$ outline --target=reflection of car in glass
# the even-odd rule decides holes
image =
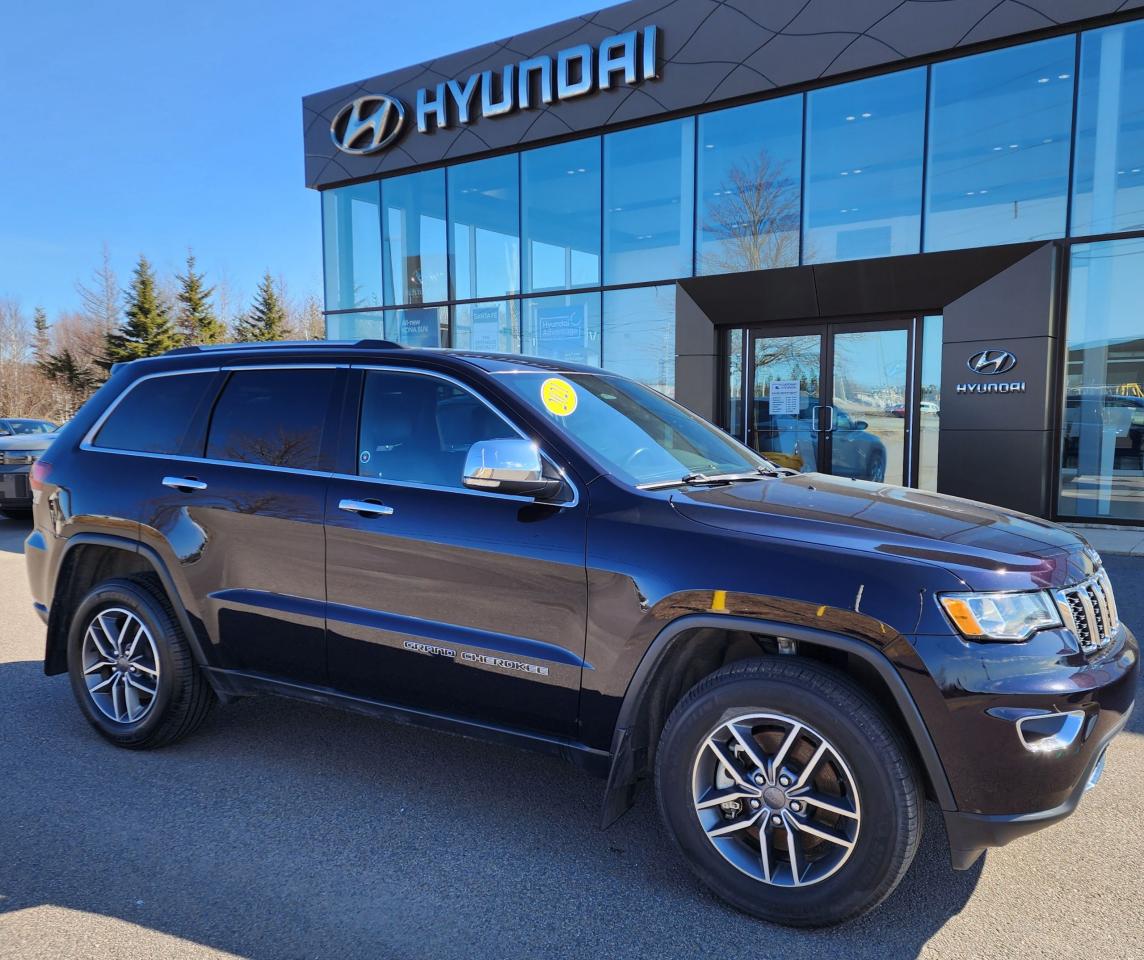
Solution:
[[[919,404],[919,412],[922,414],[928,414],[939,415],[939,407],[936,402],[922,400]],[[904,419],[906,414],[906,408],[904,404],[899,404],[888,409],[889,414],[900,419]]]
[[[755,423],[761,452],[778,465],[807,472],[817,470],[817,434],[813,429],[812,413],[819,402],[817,398],[809,397],[801,404],[798,415],[769,415],[767,398],[757,399]],[[880,482],[885,478],[887,458],[884,443],[868,430],[868,421],[852,419],[844,410],[834,406],[833,459],[831,472],[837,475]]]
[[[1097,435],[1102,449],[1104,439],[1112,440],[1114,467],[1121,466],[1123,460],[1140,458],[1144,444],[1144,398],[1117,394],[1086,396],[1072,394],[1066,398],[1063,430],[1064,466],[1076,466],[1082,436]]]
[[[598,369],[537,358],[329,342],[185,349],[119,366],[33,468],[35,524],[24,549],[35,607],[47,624],[44,672],[68,675],[80,712],[110,742],[133,750],[166,745],[193,733],[216,701],[269,692],[558,754],[608,778],[601,815],[608,824],[631,806],[638,781],[653,782],[667,831],[697,876],[738,909],[801,927],[838,922],[871,910],[898,885],[919,846],[928,794],[939,802],[955,867],[969,868],[983,851],[1066,817],[1100,776],[1106,746],[1127,722],[1137,689],[1138,645],[1118,613],[1100,557],[1073,531],[996,507],[862,480],[788,474],[671,400],[636,382]],[[852,433],[867,471],[881,449],[843,412],[835,427]],[[465,790],[455,772],[442,771],[442,789]],[[514,802],[535,803],[537,794],[513,789]]]

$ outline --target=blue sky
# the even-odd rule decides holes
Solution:
[[[195,3],[124,0],[38,0],[8,5],[3,17],[0,84],[0,298],[16,298],[27,310],[40,303],[52,314],[77,307],[76,282],[89,280],[106,241],[122,285],[139,253],[145,253],[164,274],[180,270],[189,245],[212,281],[224,281],[245,303],[265,269],[285,278],[291,296],[321,295],[319,195],[303,187],[301,96],[606,6],[592,0],[495,0],[484,3],[444,0],[357,2],[353,0],[199,0]]]

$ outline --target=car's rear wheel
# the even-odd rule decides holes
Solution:
[[[767,920],[793,926],[825,926],[868,912],[892,892],[910,865],[920,840],[923,814],[921,790],[907,747],[866,694],[843,676],[813,662],[783,658],[734,662],[701,681],[679,702],[663,731],[656,760],[656,786],[662,817],[693,872],[722,898],[744,911]]]
[[[149,576],[109,580],[95,587],[79,605],[71,621],[68,640],[68,665],[73,691],[84,717],[107,739],[119,746],[138,749],[167,745],[193,732],[205,719],[214,701],[213,692],[199,669],[169,601],[157,581]]]
[[[867,479],[874,482],[884,482],[885,478],[886,461],[885,456],[881,451],[875,451],[870,456],[867,462]]]

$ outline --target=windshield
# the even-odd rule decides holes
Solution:
[[[13,435],[44,434],[53,432],[56,428],[54,424],[47,421],[18,419],[14,420],[0,421],[0,428],[7,428],[6,433]]]
[[[775,470],[774,466],[746,447],[671,400],[634,381],[612,375],[571,372],[556,375],[544,372],[518,371],[498,374],[500,381],[555,426],[603,461],[612,473],[636,485],[648,485],[741,474],[754,475]]]

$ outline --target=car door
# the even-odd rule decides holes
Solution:
[[[354,371],[347,428],[355,472],[332,477],[326,509],[329,671],[334,686],[356,695],[459,717],[562,736],[575,735],[586,624],[585,505],[571,486],[565,504],[541,504],[528,498],[467,490],[461,481],[466,452],[475,441],[524,435],[475,391],[442,374],[411,368],[373,368]]]
[[[174,570],[209,640],[212,667],[315,685],[326,685],[325,638],[325,551],[323,517],[332,456],[325,448],[334,442],[328,426],[340,409],[341,372],[331,366],[295,367],[247,367],[221,371],[221,388],[204,418],[204,431],[192,456],[159,460],[148,467],[142,536],[159,551]]]

